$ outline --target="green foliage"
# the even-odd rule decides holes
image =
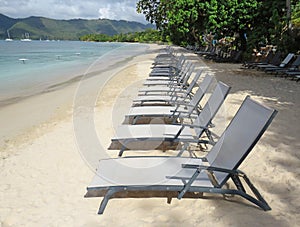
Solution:
[[[289,29],[288,24],[286,5],[286,0],[280,0],[276,1],[272,0],[196,0],[140,0],[137,4],[137,11],[144,14],[148,21],[156,24],[161,31],[164,37],[175,43],[183,46],[187,44],[193,45],[197,44],[202,46],[204,37],[208,34],[212,34],[213,38],[217,40],[229,37],[234,37],[232,45],[237,49],[243,50],[251,54],[253,48],[257,48],[261,44],[271,44],[277,46],[279,50],[287,52],[296,52],[299,48],[299,44],[297,45],[299,30],[299,11],[300,5],[299,0],[291,0],[292,16],[293,29]],[[206,45],[212,45],[211,42]]]
[[[153,25],[145,25],[140,23],[124,21],[125,20],[118,21],[105,19],[91,20],[73,19],[75,20],[56,20],[40,17],[31,17],[23,19],[13,19],[0,14],[0,39],[3,39],[7,37],[7,30],[9,30],[11,37],[15,39],[20,39],[25,33],[29,33],[31,39],[49,39],[72,40],[78,40],[82,36],[88,34],[92,34],[97,33],[106,34],[111,36],[116,34],[140,31],[142,31],[148,28],[153,28]]]
[[[80,40],[85,41],[106,42],[138,42],[143,43],[148,42],[146,43],[153,42],[158,42],[156,43],[167,41],[162,38],[162,34],[158,31],[153,29],[147,29],[147,30],[140,32],[129,33],[123,34],[124,33],[114,35],[112,36],[104,34],[91,34],[85,35],[80,38]]]
[[[292,11],[292,24],[298,29],[300,29],[300,2],[298,2],[295,6]]]

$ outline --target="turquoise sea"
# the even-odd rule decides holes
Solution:
[[[91,65],[98,61],[104,65],[113,62],[121,61],[123,57],[127,58],[144,51],[147,49],[145,45],[137,44],[111,43],[100,43],[73,41],[34,41],[28,42],[14,41],[10,42],[4,41],[0,41],[0,102],[5,103],[5,100],[12,99],[43,91],[43,89],[60,82],[64,82],[82,74],[88,73],[92,70]]]

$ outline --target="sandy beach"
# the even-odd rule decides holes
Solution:
[[[187,58],[195,63],[197,68],[201,68],[232,87],[231,91],[215,121],[217,134],[222,132],[239,107],[246,95],[250,95],[255,99],[279,111],[273,122],[240,168],[245,172],[264,197],[271,207],[271,211],[265,212],[239,198],[230,198],[226,199],[221,196],[208,195],[200,199],[173,199],[171,204],[167,204],[167,198],[127,199],[111,199],[103,215],[97,215],[97,209],[102,198],[84,198],[86,188],[94,175],[94,170],[99,159],[106,157],[117,157],[117,151],[106,151],[117,126],[121,124],[144,80],[149,74],[151,65],[155,57],[164,46],[152,44],[145,53],[125,60],[121,63],[81,81],[74,81],[49,91],[0,108],[1,117],[0,148],[0,227],[15,226],[297,226],[300,221],[300,182],[300,139],[299,113],[300,105],[300,84],[290,80],[265,74],[254,70],[242,69],[240,64],[226,64],[203,61],[200,57],[181,48],[175,48],[179,53],[183,53]]]

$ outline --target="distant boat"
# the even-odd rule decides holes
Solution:
[[[22,61],[23,64],[26,64],[24,63],[30,59],[28,59],[24,58],[20,58],[19,61]]]
[[[7,36],[9,37],[4,40],[7,41],[13,41],[13,39],[11,39],[8,29],[7,31]]]
[[[25,33],[25,38],[24,38],[20,40],[24,42],[28,42],[32,41],[29,37],[29,33]]]

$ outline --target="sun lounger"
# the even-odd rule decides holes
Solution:
[[[136,124],[141,119],[144,123],[147,117],[150,122],[154,116],[154,118],[160,117],[163,118],[167,121],[175,122],[177,119],[194,117],[194,116],[199,114],[200,110],[199,102],[200,102],[207,91],[213,79],[211,76],[207,76],[199,85],[196,83],[199,88],[197,90],[193,95],[189,103],[181,102],[175,102],[173,106],[142,106],[132,107],[127,115],[125,115],[125,123],[129,123]],[[192,86],[191,84],[189,88]]]
[[[273,65],[273,66],[264,67],[263,70],[266,72],[273,72],[277,70],[281,70],[286,69],[289,65],[290,63],[293,59],[295,55],[292,53],[291,53],[287,55],[285,59],[281,62],[281,64],[277,66]]]
[[[300,61],[300,55],[298,55],[291,65],[287,68],[283,69],[279,69],[275,70],[275,72],[277,75],[281,74],[279,75],[289,76],[289,74],[293,74],[295,72],[299,71]]]
[[[195,65],[190,62],[188,62],[181,70],[177,72],[177,71],[173,73],[157,73],[156,76],[151,75],[146,79],[146,83],[149,81],[163,81],[174,82],[179,80],[177,79],[183,78],[189,73],[194,71]],[[144,84],[145,86],[145,83]]]
[[[202,72],[201,68],[200,70],[197,71],[197,72],[190,83],[191,84],[184,84],[184,82],[179,86],[171,86],[173,87],[165,86],[153,86],[142,88],[139,91],[139,96],[152,95],[169,95],[171,96],[175,94],[179,94],[181,95],[192,92],[192,91],[197,84]]]
[[[213,144],[214,142],[209,129],[210,123],[224,101],[230,89],[226,84],[219,82],[216,87],[216,88],[201,111],[197,118],[193,120],[192,124],[182,124],[178,125],[174,124],[155,124],[121,125],[116,131],[116,137],[111,139],[112,143],[109,149],[120,149],[119,156],[121,156],[126,149],[134,150],[138,149],[151,150],[155,149],[166,150],[165,147],[169,148],[177,143],[183,143],[185,148],[189,143],[201,144],[199,143]],[[200,137],[205,133],[208,139],[203,141]]]
[[[185,64],[186,63],[186,59],[183,54],[177,59],[179,60],[175,59],[173,62],[165,64],[159,64],[155,66],[152,67],[152,70],[150,74],[149,73],[150,78],[152,75],[153,77],[158,76],[170,76],[178,74]]]
[[[282,53],[281,52],[277,52],[274,54],[272,54],[270,59],[268,60],[270,61],[265,62],[261,62],[254,64],[252,64],[250,68],[258,68],[259,66],[268,65],[276,65],[280,64],[281,59],[282,55]]]
[[[188,62],[184,68],[178,73],[178,75],[170,77],[160,76],[152,77],[148,77],[144,83],[142,84],[145,86],[178,86],[182,83],[186,83],[194,70],[195,65],[190,62]]]
[[[258,103],[247,97],[239,110],[221,137],[208,154],[203,158],[163,157],[132,157],[100,160],[96,173],[92,181],[88,187],[85,197],[103,197],[97,214],[103,214],[109,200],[113,198],[130,197],[140,198],[160,196],[167,197],[169,204],[174,196],[180,199],[187,197],[199,198],[204,193],[210,193],[224,195],[232,195],[228,200],[234,200],[234,196],[240,196],[257,206],[266,211],[271,209],[268,204],[246,175],[245,173],[238,169],[265,131],[277,112]],[[236,188],[228,186],[228,182],[231,178]]]
[[[192,94],[192,90],[188,89],[188,92],[187,92],[182,95],[174,93],[170,95],[153,95],[139,96],[133,100],[133,106],[155,105],[161,105],[165,106],[166,105],[173,106],[177,104],[178,103],[184,103],[188,104],[190,102]],[[203,80],[202,82],[206,84],[207,86],[211,83],[212,79],[212,76],[208,75],[206,75]]]
[[[273,58],[277,56],[280,57],[281,53],[279,52],[277,52],[274,56],[273,52],[269,52],[266,57],[259,61],[255,61],[245,62],[242,64],[243,67],[248,68],[253,68],[258,65],[263,65],[270,64]]]
[[[264,70],[268,68],[281,67],[283,68],[284,67],[289,63],[294,56],[294,54],[293,53],[289,53],[281,62],[269,64],[263,65],[258,65],[257,68],[259,70]]]

